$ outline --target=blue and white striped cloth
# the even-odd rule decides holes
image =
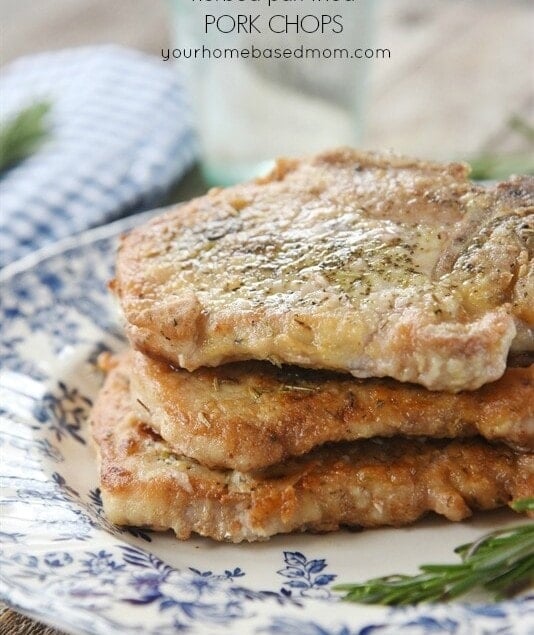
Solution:
[[[51,102],[49,138],[33,156],[0,177],[0,267],[53,241],[160,203],[169,187],[193,162],[197,150],[191,120],[191,112],[178,71],[142,53],[114,46],[101,46],[46,53],[20,59],[9,66],[0,81],[0,95],[2,120],[35,101],[45,99]]]

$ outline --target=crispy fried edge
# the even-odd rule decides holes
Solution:
[[[308,452],[326,442],[349,441],[377,436],[389,437],[397,435],[459,438],[480,435],[490,440],[502,441],[520,449],[534,451],[534,364],[528,368],[509,368],[501,379],[474,392],[451,393],[432,393],[419,386],[402,384],[393,380],[359,380],[341,375],[337,377],[311,374],[307,385],[312,387],[302,391],[284,389],[291,383],[291,368],[279,371],[267,363],[244,363],[215,368],[202,368],[192,373],[172,367],[134,351],[121,361],[121,369],[130,379],[134,410],[140,419],[154,428],[174,449],[209,466],[243,470],[259,469]],[[226,382],[235,380],[239,386],[240,377],[247,383],[242,386],[242,394],[232,402],[227,396],[221,408],[218,400]],[[260,388],[255,392],[250,392],[250,379]]]
[[[105,512],[113,523],[149,526],[160,530],[172,528],[181,540],[194,532],[220,540],[239,541],[264,539],[274,534],[301,530],[332,531],[341,525],[372,526],[410,524],[430,510],[454,520],[460,520],[470,515],[472,509],[491,509],[534,493],[533,455],[516,453],[501,444],[492,445],[480,440],[441,442],[391,440],[378,442],[366,441],[318,450],[305,457],[253,474],[210,470],[185,457],[175,457],[185,462],[180,470],[165,461],[171,453],[156,435],[135,419],[131,411],[128,381],[117,368],[112,368],[91,415],[93,434],[99,455],[102,493]],[[164,453],[154,461],[148,458],[159,451]]]

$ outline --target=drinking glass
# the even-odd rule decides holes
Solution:
[[[171,0],[175,48],[169,50],[169,58],[175,60],[186,75],[192,98],[202,151],[202,168],[208,183],[225,185],[244,180],[266,171],[275,157],[302,155],[342,145],[357,145],[362,133],[364,100],[367,71],[372,59],[372,0]]]

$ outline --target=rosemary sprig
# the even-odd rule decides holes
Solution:
[[[517,512],[534,512],[534,497],[530,498],[526,498],[517,500],[511,503],[510,505],[513,510]]]
[[[360,603],[390,605],[404,605],[451,600],[475,588],[483,588],[490,592],[496,600],[509,596],[534,583],[534,524],[508,528],[490,533],[475,542],[460,546],[454,551],[462,558],[462,562],[457,564],[441,564],[421,565],[419,574],[413,576],[401,575],[394,575],[372,579],[360,584],[339,584],[332,588],[337,591],[345,592],[344,600]],[[534,497],[515,502],[514,508],[518,510],[534,510]]]
[[[528,149],[523,152],[519,152],[511,154],[500,154],[484,153],[469,160],[471,167],[470,177],[475,180],[484,180],[508,178],[512,174],[534,174],[534,126],[518,115],[514,115],[509,119],[507,124],[509,129],[515,132],[523,138]]]
[[[45,101],[39,101],[23,109],[0,126],[0,173],[18,163],[33,153],[46,137],[47,133],[45,118],[50,109],[50,103]]]
[[[513,174],[523,174],[530,175],[534,174],[534,161],[532,153],[527,152],[523,153],[499,155],[485,154],[470,160],[469,161],[471,167],[470,178],[474,180],[483,180],[504,179]]]
[[[534,126],[518,115],[513,115],[508,122],[508,126],[513,130],[517,132],[523,136],[527,140],[534,143]]]

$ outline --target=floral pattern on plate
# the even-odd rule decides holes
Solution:
[[[117,528],[104,518],[87,423],[88,412],[101,381],[96,362],[99,352],[125,347],[115,307],[105,288],[112,275],[116,236],[139,219],[129,219],[73,239],[4,270],[1,316],[3,328],[0,352],[2,363],[0,419],[2,536],[0,556],[0,591],[5,602],[68,632],[92,634],[125,633],[149,635],[177,633],[243,633],[337,635],[452,633],[534,633],[534,596],[497,604],[455,604],[390,609],[357,606],[341,602],[329,588],[334,581],[351,579],[355,566],[360,580],[369,576],[369,546],[357,551],[363,539],[355,535],[279,537],[263,545],[220,545],[198,538],[181,544],[168,534],[154,534],[139,528]],[[400,549],[390,542],[376,549],[378,532],[370,538],[378,561],[391,559]],[[418,545],[418,534],[396,533],[394,538]],[[440,538],[444,529],[436,523]]]

